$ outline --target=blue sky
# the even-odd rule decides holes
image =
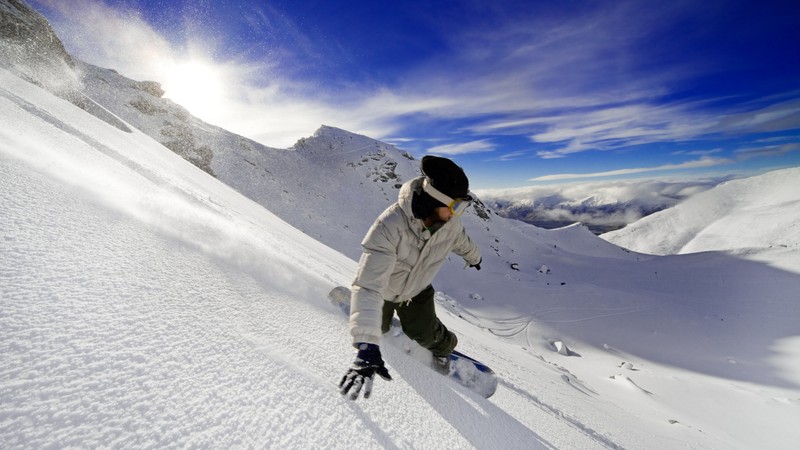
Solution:
[[[406,1],[268,1],[32,0],[32,5],[45,14],[72,54],[92,64],[113,68],[130,78],[161,81],[169,96],[201,118],[269,145],[286,148],[324,123],[392,143],[419,156],[430,153],[452,157],[468,171],[474,188],[503,188],[552,183],[584,182],[636,177],[687,176],[760,171],[800,164],[800,3],[794,1]]]

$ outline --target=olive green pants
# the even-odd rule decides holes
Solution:
[[[396,311],[399,318],[403,331],[407,336],[432,352],[434,356],[445,356],[450,354],[457,344],[457,338],[455,334],[449,331],[436,315],[434,297],[435,291],[433,286],[429,286],[420,293],[411,299],[410,303],[397,303],[388,301],[384,301],[382,323],[382,332],[387,333],[390,329],[392,317]]]

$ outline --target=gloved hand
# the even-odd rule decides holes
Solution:
[[[352,367],[348,370],[339,383],[340,391],[342,395],[346,395],[352,390],[349,397],[352,401],[357,399],[363,387],[363,398],[369,398],[372,389],[373,379],[376,373],[384,379],[388,381],[392,379],[388,371],[384,365],[378,345],[363,343],[357,343],[358,353]]]
[[[468,266],[472,268],[472,267],[477,268],[475,269],[479,271],[481,270],[481,266],[480,265],[482,261],[482,258],[481,258],[478,263]]]

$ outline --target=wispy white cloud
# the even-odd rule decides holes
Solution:
[[[479,140],[470,142],[454,144],[447,144],[433,147],[429,149],[427,153],[449,155],[457,155],[470,153],[487,152],[494,150],[494,145],[488,140]]]
[[[748,105],[753,109],[742,112],[730,112],[726,114],[700,108],[701,104],[693,103],[682,103],[661,105],[643,104],[604,108],[591,111],[570,111],[557,115],[527,120],[530,124],[537,123],[543,126],[543,131],[530,135],[531,141],[541,143],[554,143],[561,146],[555,150],[539,151],[538,155],[543,158],[555,158],[590,150],[605,150],[657,142],[681,142],[713,136],[726,135],[726,136],[796,129],[800,128],[800,100],[758,107]],[[704,155],[695,151],[695,155]]]
[[[741,112],[736,112],[724,115],[719,120],[709,131],[728,132],[743,132],[758,133],[780,131],[800,128],[800,99],[782,101],[764,106],[753,107]]]
[[[517,132],[544,124],[541,116],[579,108],[585,109],[629,102],[641,103],[669,93],[663,87],[666,83],[688,77],[695,67],[674,65],[670,70],[649,73],[635,62],[643,57],[640,47],[642,38],[675,15],[674,11],[645,8],[630,2],[613,2],[589,11],[534,14],[515,17],[505,16],[495,21],[488,19],[486,24],[448,30],[454,52],[412,72],[409,82],[424,91],[459,99],[451,108],[437,112],[443,115],[485,115],[493,120],[479,123],[471,129],[477,132],[493,129]]]
[[[528,156],[530,152],[526,150],[518,150],[520,151],[515,151],[503,154],[496,158],[496,160],[503,161],[509,161],[516,160],[523,157]]]
[[[554,174],[536,177],[528,180],[533,182],[573,180],[633,175],[643,173],[663,171],[673,171],[726,165],[757,158],[781,156],[794,152],[800,152],[800,144],[796,143],[779,144],[744,148],[733,151],[733,158],[715,158],[708,155],[720,153],[720,148],[706,151],[697,151],[675,152],[675,154],[698,155],[703,157],[699,159],[676,164],[668,164],[650,167],[631,168],[600,172],[577,174]]]
[[[445,99],[438,107],[423,111],[433,117],[445,119],[469,116],[471,124],[465,129],[477,137],[484,134],[525,135],[535,144],[551,144],[548,150],[533,150],[540,158],[559,158],[586,151],[606,150],[658,142],[673,143],[724,135],[796,129],[800,127],[797,93],[744,103],[740,99],[716,98],[697,100],[675,100],[674,94],[693,78],[707,73],[716,63],[666,56],[655,37],[679,20],[695,16],[695,8],[705,8],[687,3],[656,6],[639,2],[611,2],[568,15],[544,13],[539,16],[503,17],[501,28],[489,19],[486,26],[453,30],[451,47],[458,51],[414,71],[408,79],[416,92],[429,92],[425,97]]]
[[[703,150],[684,150],[672,152],[672,155],[702,156],[703,157],[721,153],[724,149],[718,148],[717,149]]]
[[[382,139],[401,136],[417,139],[417,147],[422,146],[421,123],[470,120],[453,127],[453,141],[472,143],[441,145],[438,152],[450,155],[492,150],[485,134],[527,136],[539,158],[557,158],[592,150],[606,150],[649,143],[691,140],[711,134],[758,132],[800,128],[800,100],[777,98],[734,110],[707,110],[707,104],[695,102],[662,102],[677,86],[709,68],[701,62],[671,59],[669,66],[653,64],[654,59],[665,57],[653,49],[654,37],[669,24],[693,14],[692,3],[655,5],[641,2],[602,2],[574,12],[556,5],[540,6],[521,14],[490,5],[479,6],[481,19],[472,22],[441,20],[441,35],[450,40],[447,51],[418,66],[410,67],[392,84],[338,85],[334,91],[294,77],[302,60],[325,66],[347,58],[347,51],[313,39],[304,29],[268,4],[253,5],[242,20],[268,44],[248,50],[244,56],[221,59],[214,39],[199,26],[184,26],[183,42],[173,42],[145,21],[135,10],[106,5],[102,0],[37,0],[64,17],[55,27],[71,52],[93,64],[113,68],[128,77],[166,82],[171,69],[187,61],[202,61],[220,80],[217,105],[200,118],[273,146],[286,147],[324,123]],[[267,39],[281,33],[282,39]]]
[[[726,158],[700,158],[702,159],[676,164],[669,164],[651,167],[632,168],[609,171],[579,174],[555,174],[537,177],[529,179],[528,181],[556,181],[578,179],[596,178],[618,176],[623,176],[651,172],[688,169],[717,166],[734,162],[734,160]]]
[[[737,158],[746,160],[752,158],[763,157],[782,156],[792,152],[800,152],[800,144],[796,143],[788,143],[790,144],[774,145],[762,147],[746,148],[733,151]]]

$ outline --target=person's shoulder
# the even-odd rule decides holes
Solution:
[[[447,223],[446,227],[450,233],[459,233],[465,229],[462,222],[461,218],[453,216]]]
[[[390,228],[400,228],[403,226],[407,226],[407,220],[406,215],[402,208],[396,203],[386,209],[375,221],[381,223]]]

